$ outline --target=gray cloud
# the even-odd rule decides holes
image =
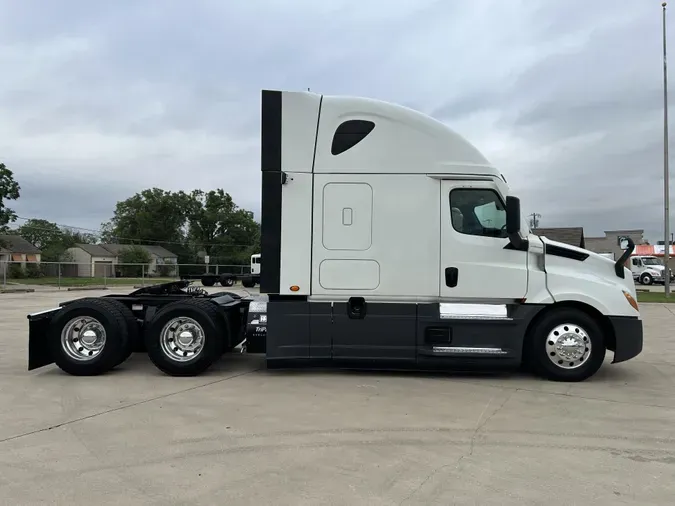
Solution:
[[[588,235],[623,227],[644,228],[652,241],[660,238],[662,223],[662,174],[660,4],[627,0],[544,2],[477,0],[462,2],[403,0],[392,3],[350,0],[277,2],[258,0],[243,2],[161,0],[101,2],[74,0],[58,2],[0,0],[0,159],[14,170],[23,188],[21,200],[14,205],[18,213],[95,229],[111,215],[116,201],[150,186],[177,189],[224,187],[241,206],[259,211],[259,92],[261,88],[298,89],[369,96],[398,102],[434,115],[467,137],[501,168],[528,210],[542,214],[542,226],[585,226]]]

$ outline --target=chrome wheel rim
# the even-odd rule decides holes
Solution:
[[[171,320],[164,325],[160,335],[160,342],[163,353],[172,360],[179,362],[186,362],[192,360],[198,356],[203,349],[205,338],[205,334],[203,328],[196,320],[186,317],[179,317]]]
[[[95,359],[102,351],[105,346],[107,334],[104,327],[101,322],[91,317],[83,316],[71,319],[63,328],[61,334],[61,344],[62,348],[69,358],[79,361],[86,361]]]
[[[563,369],[575,369],[580,367],[586,363],[591,355],[592,347],[591,341],[587,333],[581,326],[570,323],[566,323],[557,326],[548,334],[546,342],[546,350],[549,360],[557,366]]]

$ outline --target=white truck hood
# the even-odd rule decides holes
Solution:
[[[549,239],[543,236],[538,236],[544,245],[545,256],[546,286],[555,301],[568,300],[579,300],[587,303],[598,309],[601,313],[620,316],[633,316],[638,313],[626,301],[623,293],[627,293],[636,299],[636,289],[632,274],[628,267],[623,266],[623,277],[618,276],[616,272],[615,261],[588,250]],[[551,251],[550,246],[554,247],[559,251]],[[575,253],[579,254],[575,259]]]

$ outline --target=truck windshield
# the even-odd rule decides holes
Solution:
[[[642,259],[643,261],[643,265],[661,265],[661,261],[658,258],[654,257],[647,257]]]

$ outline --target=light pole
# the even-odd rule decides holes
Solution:
[[[670,294],[669,255],[670,251],[669,201],[669,185],[668,134],[668,98],[667,75],[666,26],[666,9],[667,3],[663,1],[662,8],[663,46],[663,69],[664,101],[664,243],[665,247],[664,252],[664,261],[665,269],[664,271],[665,297],[668,298]]]

